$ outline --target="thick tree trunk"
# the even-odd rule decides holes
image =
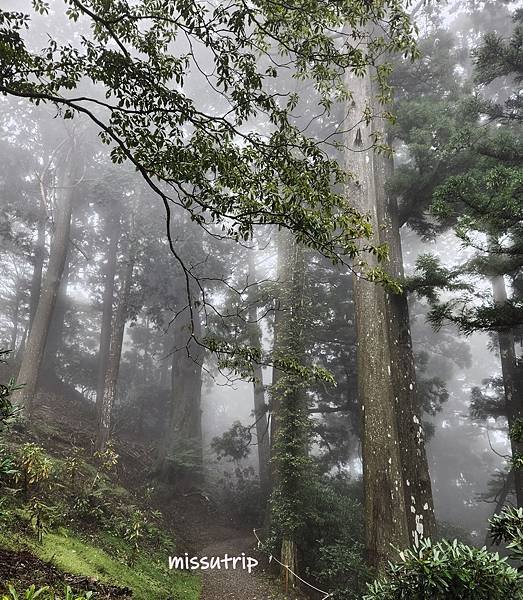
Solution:
[[[514,332],[510,329],[498,331],[497,337],[499,346],[505,397],[505,408],[509,431],[519,419],[523,419],[523,400],[519,383],[517,359],[516,358]],[[491,278],[494,300],[497,305],[503,305],[508,301],[504,279],[501,275]],[[514,482],[518,508],[523,506],[523,470],[517,468],[514,472]],[[523,444],[511,439],[512,456],[523,455]]]
[[[117,308],[114,317],[110,341],[110,347],[104,381],[104,389],[98,419],[96,446],[97,451],[104,451],[112,432],[112,413],[117,394],[118,379],[128,308],[128,303],[132,280],[135,259],[132,239],[124,267]],[[132,218],[134,223],[134,215]]]
[[[117,267],[117,259],[118,245],[121,231],[119,218],[113,220],[108,218],[106,224],[108,231],[109,243],[106,255],[106,264],[104,272],[104,287],[102,303],[102,314],[101,321],[97,376],[96,399],[96,404],[97,414],[100,415],[103,401],[105,379],[108,362],[111,340],[115,279]]]
[[[409,310],[407,297],[404,293],[396,294],[387,292],[385,296],[386,304],[386,321],[388,325],[388,342],[391,359],[390,363],[399,441],[401,452],[401,464],[406,497],[408,526],[411,543],[417,545],[422,537],[434,537],[436,526],[434,512],[431,481],[425,447],[425,439],[422,425],[421,408],[417,392],[416,377],[410,330]],[[377,213],[380,241],[388,245],[390,263],[384,266],[393,277],[399,280],[404,279],[403,255],[399,227],[399,213],[396,199],[386,192],[386,181],[391,177],[393,169],[393,159],[382,154],[374,157],[374,165]],[[377,129],[379,124],[374,121],[373,126]]]
[[[69,242],[71,218],[76,168],[73,145],[66,158],[56,195],[55,210],[55,225],[50,250],[50,256],[48,266],[34,318],[24,351],[21,365],[17,380],[20,384],[24,384],[24,388],[14,393],[14,401],[23,406],[28,416],[30,416],[39,375],[52,316],[63,271]]]
[[[259,472],[261,498],[264,505],[267,501],[270,491],[270,448],[267,413],[267,407],[265,401],[265,394],[262,369],[260,363],[253,363],[253,371],[254,417],[255,417]],[[248,325],[249,343],[251,347],[261,349],[262,343],[255,296],[249,293]],[[249,282],[251,291],[255,289],[256,271],[253,252],[250,252],[248,257],[249,265]]]
[[[201,337],[201,317],[193,294],[192,325],[191,321],[191,312],[187,306],[174,321],[174,348],[172,356],[172,401],[169,421],[160,455],[160,472],[163,480],[182,484],[195,481],[202,477],[203,447],[201,417],[201,399],[203,350],[196,340]],[[191,334],[194,327],[194,336]]]
[[[392,377],[393,359],[389,338],[389,309],[385,291],[382,286],[364,279],[363,273],[357,273],[354,279],[354,298],[356,311],[357,341],[358,394],[362,407],[362,450],[365,503],[364,507],[367,551],[370,564],[382,569],[394,555],[393,545],[401,548],[409,546],[409,527],[406,513],[407,501],[402,469],[402,460],[396,413],[397,405]],[[359,78],[348,73],[347,87],[352,93],[352,99],[344,129],[347,152],[346,168],[356,176],[357,183],[348,185],[347,193],[354,206],[363,214],[368,215],[374,234],[373,243],[380,243],[375,170],[377,157],[372,148],[372,126],[360,120],[365,108],[373,103],[373,92],[370,74]],[[370,254],[365,258],[369,267],[376,267],[376,257]]]

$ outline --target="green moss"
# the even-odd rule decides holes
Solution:
[[[31,551],[42,559],[53,563],[62,570],[76,574],[95,578],[104,582],[132,589],[135,600],[164,600],[169,597],[175,600],[198,600],[201,586],[199,578],[192,574],[188,574],[177,571],[169,571],[167,564],[168,556],[138,554],[132,567],[126,564],[125,553],[130,553],[130,546],[121,540],[110,540],[114,549],[122,551],[122,558],[115,558],[99,547],[96,541],[88,542],[67,531],[63,530],[59,533],[50,533],[45,536],[41,545],[28,538],[19,540],[30,547]],[[4,546],[4,538],[0,534],[0,546]],[[13,548],[13,543],[9,544]]]
[[[58,518],[49,519],[51,530],[44,535],[42,544],[38,543],[31,529],[28,506],[21,504],[21,498],[13,499],[0,495],[4,500],[4,514],[0,524],[0,548],[16,551],[26,549],[43,560],[51,562],[63,571],[96,579],[117,586],[131,588],[134,600],[198,600],[202,584],[198,575],[168,570],[168,552],[175,549],[167,547],[160,550],[160,543],[151,538],[144,540],[145,548],[134,556],[132,543],[103,528],[127,521],[138,499],[125,488],[111,480],[111,474],[99,474],[97,467],[80,456],[80,473],[73,487],[58,485],[66,462],[65,458],[42,453],[53,460],[53,475],[50,480],[50,486],[40,490],[44,502],[57,510]],[[74,531],[69,517],[73,496],[92,492],[95,479],[97,492],[111,509],[101,522],[88,523],[92,536]],[[56,529],[57,524],[66,524],[73,529],[62,528]],[[13,451],[20,452],[20,444],[13,444]],[[133,565],[129,565],[130,557],[134,557]],[[81,531],[87,528],[81,524]]]

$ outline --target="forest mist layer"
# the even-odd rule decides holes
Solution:
[[[68,0],[8,2],[0,10],[0,282],[0,347],[3,361],[0,424],[0,549],[14,553],[29,550],[34,560],[49,561],[52,543],[62,548],[60,570],[101,580],[100,598],[130,588],[138,598],[153,580],[155,598],[219,598],[230,585],[237,597],[325,593],[339,599],[388,599],[403,590],[417,598],[466,598],[472,588],[479,598],[519,597],[523,543],[516,533],[523,518],[522,217],[521,105],[523,10],[517,2],[402,2],[398,0],[280,3]],[[197,553],[222,550],[230,543],[248,552],[256,543],[251,530],[257,530],[260,562],[279,582],[261,578],[221,581],[164,574],[160,556],[171,544]],[[95,573],[69,560],[75,543],[81,556],[104,555]],[[6,570],[0,593],[32,581]],[[426,561],[435,577],[420,590],[415,575]],[[60,586],[68,581],[48,567],[48,575],[34,583]],[[90,588],[74,579],[73,591],[81,596]],[[113,485],[120,491],[103,499]]]

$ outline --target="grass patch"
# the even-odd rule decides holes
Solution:
[[[49,533],[44,536],[43,543],[39,544],[33,539],[22,536],[18,537],[19,542],[30,549],[30,551],[43,560],[51,562],[60,569],[74,574],[92,577],[102,582],[132,589],[135,600],[164,600],[169,597],[175,600],[199,600],[201,585],[199,577],[178,571],[169,571],[166,556],[139,553],[133,565],[127,565],[124,555],[121,559],[112,556],[98,546],[96,540],[92,542],[80,538],[70,531],[63,530],[58,533]],[[0,545],[13,549],[21,546],[13,543],[13,537],[8,543],[8,537],[0,533]],[[113,539],[114,547],[123,553],[130,550],[130,546],[121,540]]]

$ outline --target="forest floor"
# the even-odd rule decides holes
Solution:
[[[295,594],[284,595],[264,553],[260,552],[250,524],[213,507],[204,494],[164,487],[149,504],[140,492],[149,485],[143,475],[152,472],[152,458],[147,447],[121,439],[117,446],[119,461],[115,480],[102,490],[111,502],[136,504],[146,510],[161,510],[166,535],[173,536],[172,548],[140,552],[132,567],[126,558],[132,550],[128,541],[102,529],[90,531],[77,530],[65,522],[56,529],[51,528],[39,543],[34,539],[24,505],[15,504],[0,520],[5,519],[0,528],[0,592],[6,591],[7,582],[14,582],[17,589],[22,590],[32,584],[63,590],[67,584],[75,591],[92,590],[97,600],[133,598],[139,600],[301,600],[305,597]],[[84,402],[65,400],[65,394],[48,395],[42,404],[37,427],[30,431],[12,430],[8,442],[15,453],[28,441],[43,447],[53,462],[61,466],[74,448],[82,448],[88,456],[92,442],[92,418]],[[244,555],[256,559],[259,563],[249,572],[240,568],[190,572],[167,571],[168,552],[179,555],[218,557]],[[47,500],[63,496],[63,484]],[[86,461],[85,468],[94,469],[93,465]],[[7,528],[5,517],[12,520]]]
[[[238,556],[244,551],[247,556],[260,559],[258,566],[250,573],[243,569],[231,570],[216,570],[206,572],[203,578],[203,587],[201,600],[282,600],[286,598],[298,598],[298,596],[286,596],[279,591],[276,584],[265,572],[262,558],[253,551],[254,536],[241,535],[242,532],[230,530],[224,540],[216,540],[201,550],[200,554],[204,556],[222,556],[226,553]]]
[[[226,554],[235,557],[243,555],[256,559],[259,563],[250,571],[242,569],[221,569],[202,571],[202,594],[199,600],[304,600],[305,596],[297,592],[284,594],[280,583],[275,577],[266,554],[258,549],[258,544],[252,529],[248,529],[240,519],[229,516],[225,512],[216,511],[203,495],[194,494],[176,496],[171,499],[171,505],[163,508],[167,513],[173,515],[181,546],[192,556],[222,557]]]
[[[0,549],[0,582],[16,582],[21,588],[26,588],[33,584],[39,587],[44,585],[61,589],[67,585],[76,590],[86,589],[94,592],[98,600],[106,600],[131,598],[132,591],[128,588],[105,584],[91,577],[62,572],[55,565],[40,559],[28,551],[13,551]]]

